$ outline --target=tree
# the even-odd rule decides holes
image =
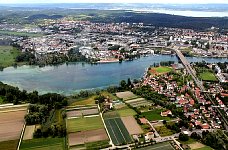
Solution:
[[[126,89],[127,85],[125,80],[122,80],[120,83],[121,90],[122,89]]]
[[[192,132],[191,136],[190,137],[194,139],[200,139],[201,138],[200,135],[199,136],[196,132]]]
[[[181,133],[179,135],[179,140],[184,141],[188,141],[189,139],[188,135]]]
[[[128,87],[132,85],[130,78],[128,78],[127,83],[127,85]]]

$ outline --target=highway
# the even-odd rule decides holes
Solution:
[[[206,91],[204,87],[201,82],[202,81],[199,81],[196,75],[196,73],[194,69],[192,68],[190,64],[181,52],[180,50],[179,52],[179,47],[175,46],[174,45],[173,49],[176,53],[179,58],[189,74],[190,74],[195,82],[195,84],[199,87],[201,91]],[[224,123],[224,125],[226,129],[227,131],[228,129],[228,123],[226,119],[221,112],[219,108],[215,107],[214,107],[217,113],[222,119]],[[214,102],[208,94],[209,93],[204,93],[204,96],[209,99],[214,106],[216,106],[215,102]]]

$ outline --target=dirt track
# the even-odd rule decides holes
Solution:
[[[24,117],[26,113],[25,109],[20,111],[16,111],[10,112],[0,113],[0,141],[5,141],[19,139],[20,137],[21,132],[24,124]]]

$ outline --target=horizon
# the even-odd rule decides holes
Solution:
[[[226,0],[217,0],[216,2],[213,0],[209,0],[202,2],[203,1],[193,0],[187,0],[185,1],[175,0],[169,1],[171,0],[160,0],[160,2],[158,2],[154,0],[140,0],[142,1],[134,0],[111,0],[107,2],[106,0],[99,0],[91,2],[90,0],[84,0],[84,2],[82,2],[79,0],[48,0],[50,1],[42,0],[37,1],[25,0],[10,0],[6,1],[4,0],[0,0],[0,4],[72,4],[70,3],[79,4],[87,3],[92,4],[113,4],[145,4],[171,4],[178,5],[187,4],[185,5],[192,4],[206,4],[204,5],[211,4],[228,4],[228,1]]]

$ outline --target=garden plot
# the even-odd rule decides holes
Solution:
[[[79,118],[83,116],[98,115],[99,113],[98,108],[86,108],[88,109],[82,108],[84,109],[76,109],[68,110],[67,113],[67,117],[68,119],[73,118]]]
[[[134,117],[133,116],[129,116],[127,117],[121,117],[121,119],[123,122],[125,126],[129,133],[129,134],[134,135],[134,134],[138,135],[143,133],[143,131],[136,121]]]
[[[129,91],[125,91],[127,92],[120,92],[116,93],[116,96],[123,99],[124,100],[131,99],[139,97],[137,96],[131,92]]]
[[[68,136],[69,142],[69,146],[71,146],[83,144],[91,142],[95,142],[99,141],[108,140],[108,137],[106,133],[105,129],[96,129],[98,130],[82,131],[83,132],[70,133]]]
[[[147,105],[151,105],[152,103],[148,101],[143,98],[136,98],[138,99],[134,99],[126,101],[126,103],[130,104],[132,107],[138,107]]]
[[[1,121],[0,122],[0,141],[2,141],[15,140],[20,138],[20,136],[24,123],[24,117],[27,111],[25,110],[21,110],[19,111],[13,111],[1,113],[0,114]]]
[[[132,139],[130,135],[122,121],[121,118],[117,117],[113,118],[107,118],[104,120],[108,131],[112,140],[112,141],[114,144],[115,145],[120,145],[128,143],[131,143],[132,141]]]

